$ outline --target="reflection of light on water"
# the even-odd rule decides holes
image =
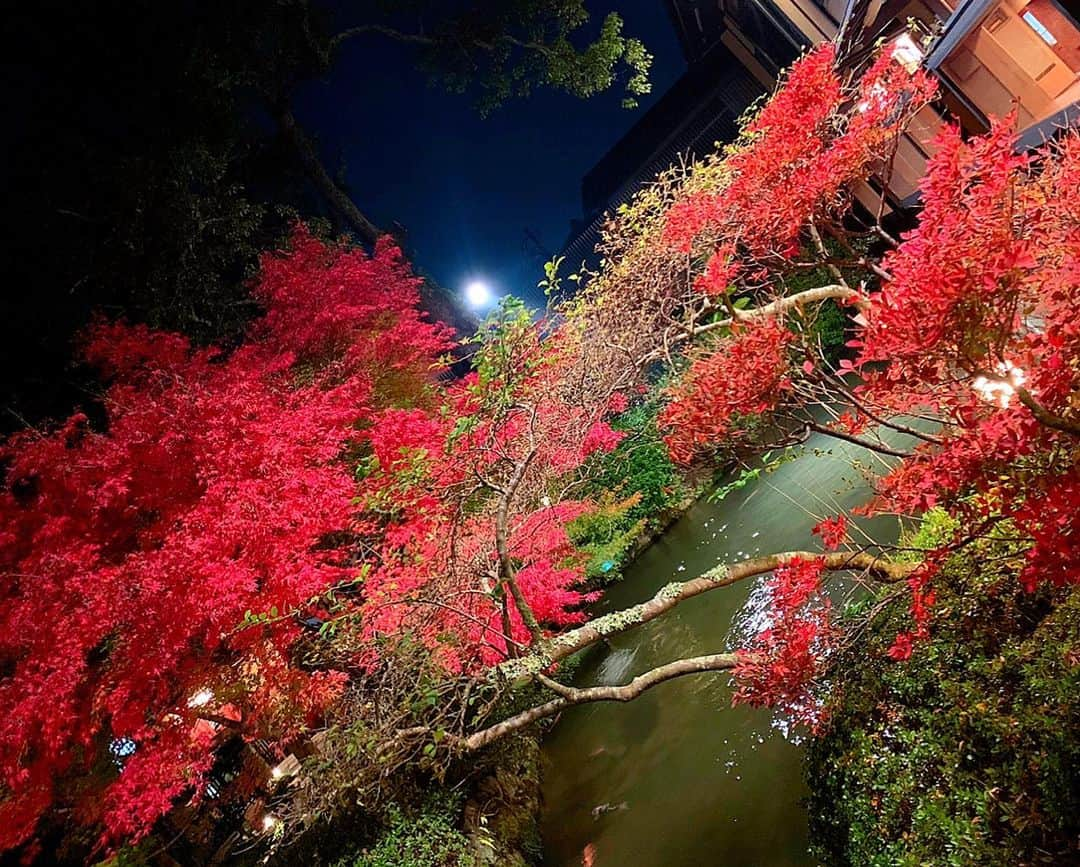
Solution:
[[[773,625],[772,617],[771,594],[768,586],[769,576],[763,576],[756,579],[743,606],[734,613],[732,620],[732,624],[725,641],[725,650],[733,651],[747,646],[762,632]]]
[[[756,579],[743,606],[736,611],[732,618],[732,623],[725,640],[725,650],[730,652],[750,646],[760,633],[773,627],[774,623],[771,591],[769,587],[771,576],[766,575]],[[811,720],[816,718],[822,697],[817,691],[811,690],[806,700],[798,704],[790,704],[776,711],[770,721],[770,727],[793,745],[801,745],[806,739],[805,726],[799,724],[796,720]],[[823,613],[824,609],[816,605],[825,598],[821,593],[810,604],[809,613]],[[819,645],[817,649],[823,657],[826,649]],[[753,734],[758,744],[763,744],[761,737]]]
[[[613,685],[620,684],[625,681],[638,651],[639,647],[613,649],[601,663],[597,672],[597,682],[601,685]]]

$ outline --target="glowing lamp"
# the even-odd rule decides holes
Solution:
[[[467,284],[465,291],[466,299],[470,306],[476,308],[483,308],[490,304],[492,297],[491,291],[487,284],[479,280],[474,280]]]

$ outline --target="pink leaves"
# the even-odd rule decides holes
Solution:
[[[714,252],[695,287],[711,296],[722,291],[742,271],[754,271],[751,261],[775,263],[774,256],[792,259],[807,221],[836,211],[844,188],[868,175],[879,160],[886,159],[888,144],[915,110],[934,97],[935,82],[921,70],[910,74],[885,51],[854,88],[843,84],[834,69],[835,47],[827,42],[796,62],[779,89],[750,124],[747,136],[725,161],[730,177],[720,190],[689,194],[672,204],[665,222],[663,242],[680,251]]]
[[[391,409],[379,413],[366,437],[371,444],[375,455],[384,471],[391,472],[399,468],[420,452],[435,453],[440,450],[447,432],[445,422],[420,409],[409,410]]]
[[[207,683],[220,684],[232,694],[245,725],[265,725],[265,736],[276,737],[310,719],[341,689],[334,673],[313,675],[285,661],[298,632],[289,614],[329,587],[356,574],[347,564],[356,490],[349,463],[339,459],[379,401],[415,402],[429,387],[431,361],[446,348],[445,334],[416,311],[416,281],[385,242],[371,259],[359,251],[326,246],[299,227],[289,254],[266,257],[254,292],[268,308],[243,344],[231,352],[193,349],[184,338],[122,323],[96,323],[86,334],[83,353],[113,380],[104,403],[109,415],[105,432],[92,432],[81,414],[50,436],[17,435],[4,445],[10,460],[0,501],[2,571],[20,577],[0,587],[0,652],[15,663],[12,676],[0,682],[0,698],[9,710],[0,721],[0,770],[7,786],[5,812],[19,815],[20,840],[34,829],[29,813],[69,796],[60,784],[85,745],[103,732],[135,740],[137,747],[123,774],[104,790],[110,834],[138,836],[209,766],[212,745],[190,739],[194,717],[183,698]],[[397,445],[419,443],[431,434],[414,423],[397,427]],[[273,659],[279,676],[272,692],[240,671],[268,669]],[[248,612],[267,614],[265,626],[238,630]]]
[[[587,457],[596,453],[611,453],[625,437],[625,432],[614,430],[606,421],[599,421],[588,427],[581,445],[581,456]]]

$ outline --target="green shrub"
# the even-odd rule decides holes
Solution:
[[[645,403],[630,408],[612,423],[613,428],[626,432],[626,438],[608,455],[598,456],[599,465],[590,490],[598,494],[610,492],[619,498],[640,497],[626,515],[627,526],[643,519],[653,527],[661,516],[681,502],[687,494],[680,471],[671,460],[656,424],[657,404]]]
[[[823,356],[830,365],[835,367],[842,355],[845,347],[846,337],[847,316],[835,300],[830,299],[820,305],[812,321],[811,330],[811,338],[819,342]]]
[[[593,582],[599,579],[607,580],[618,574],[618,567],[624,563],[645,527],[645,519],[633,520],[631,514],[637,508],[640,498],[637,494],[625,500],[601,504],[596,510],[580,516],[568,524],[567,531],[574,546],[588,555],[585,572],[586,578]]]
[[[917,644],[911,660],[893,663],[884,653],[898,631],[907,628],[907,602],[901,593],[838,665],[829,702],[827,724],[808,750],[811,832],[817,854],[828,865],[1031,865],[1080,863],[1080,590],[1024,592],[1018,585],[1000,545],[970,548],[951,559],[934,582],[937,598],[930,640]],[[951,531],[943,517],[932,514],[908,545],[927,548]]]
[[[566,528],[576,547],[587,555],[586,572],[587,584],[596,588],[619,578],[619,569],[636,551],[639,540],[662,528],[671,512],[685,500],[687,490],[681,473],[672,462],[656,425],[657,404],[646,402],[629,409],[612,422],[612,427],[627,434],[612,452],[593,456],[589,483],[580,490],[580,496],[598,504],[594,510],[572,521]]]
[[[416,813],[407,813],[395,804],[387,809],[384,832],[372,845],[337,861],[334,867],[476,867],[479,863],[469,838],[459,829],[462,806],[462,799],[442,791],[428,798]]]

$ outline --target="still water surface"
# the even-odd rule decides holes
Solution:
[[[587,845],[594,867],[808,867],[817,863],[809,856],[801,748],[775,730],[770,712],[732,707],[726,674],[701,674],[662,684],[628,704],[593,704],[566,711],[545,742],[544,825],[545,865],[582,867]],[[721,562],[774,551],[819,548],[810,530],[819,519],[864,502],[869,491],[853,459],[881,466],[868,452],[819,437],[808,441],[804,455],[732,493],[716,505],[701,500],[628,569],[624,580],[609,590],[599,610],[622,608],[645,600],[666,582],[691,578]],[[652,667],[681,657],[732,649],[747,626],[748,600],[756,584],[747,582],[692,598],[658,620],[622,635],[591,651],[574,680],[578,686],[623,682]],[[896,537],[896,523],[886,518],[863,523],[881,541]]]

